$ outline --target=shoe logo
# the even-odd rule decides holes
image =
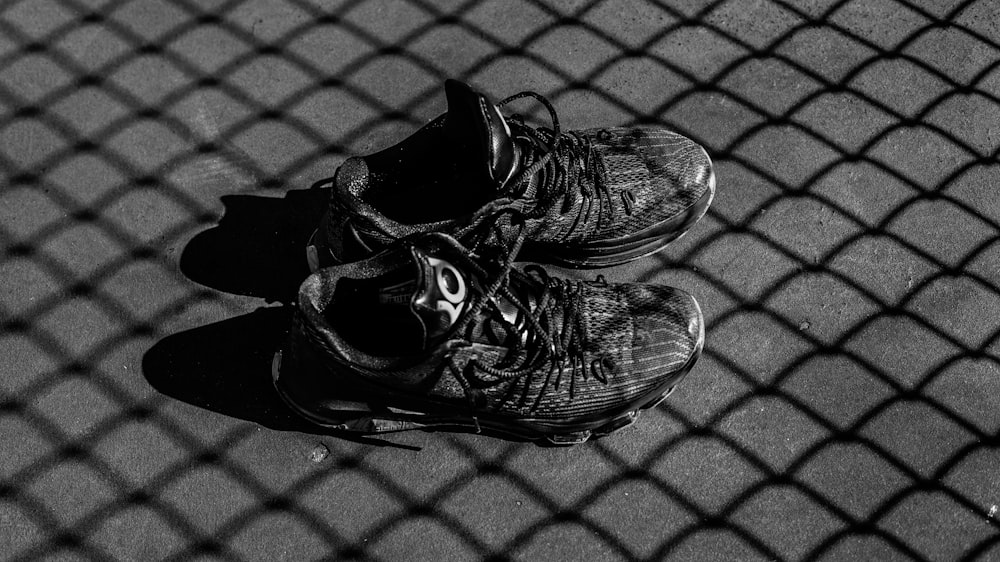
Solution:
[[[428,263],[433,267],[436,284],[436,290],[434,295],[436,310],[445,312],[449,318],[449,325],[455,324],[463,310],[467,293],[467,289],[464,278],[456,268],[446,261],[428,256]]]
[[[608,384],[609,375],[613,375],[618,372],[618,366],[612,357],[606,355],[592,360],[590,364],[590,373],[594,378],[604,384]]]

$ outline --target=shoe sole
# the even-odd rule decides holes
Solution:
[[[375,406],[368,402],[342,401],[334,403],[340,408],[338,417],[319,417],[298,404],[280,385],[280,373],[282,366],[282,351],[275,353],[272,369],[277,393],[294,412],[311,423],[334,431],[365,435],[369,435],[418,430],[471,430],[477,433],[485,431],[514,438],[534,441],[543,440],[553,445],[566,446],[580,444],[594,437],[603,437],[637,422],[642,411],[657,406],[670,395],[687,372],[688,368],[665,389],[621,414],[572,428],[561,427],[542,420],[520,420],[515,424],[487,418],[447,417],[438,417],[410,410],[385,406]]]
[[[533,261],[577,269],[610,267],[624,264],[658,252],[670,243],[680,238],[696,223],[704,216],[714,199],[716,179],[713,169],[708,181],[709,188],[698,201],[683,213],[632,235],[612,240],[606,240],[590,244],[573,246],[526,241],[524,247],[525,261]]]
[[[592,415],[572,422],[562,422],[540,419],[505,419],[485,414],[479,417],[448,415],[437,415],[387,405],[394,397],[392,392],[380,387],[370,389],[369,395],[378,397],[379,402],[343,400],[327,402],[324,415],[318,415],[302,405],[285,389],[281,380],[283,368],[283,351],[276,352],[272,364],[272,378],[277,393],[294,412],[315,425],[339,432],[367,435],[416,430],[434,431],[439,430],[486,432],[514,438],[535,441],[541,440],[553,445],[566,446],[581,444],[594,437],[603,437],[635,423],[642,411],[655,407],[668,397],[689,372],[700,357],[704,341],[704,325],[702,321],[700,336],[692,355],[681,369],[657,388],[622,407],[617,413],[596,417]],[[348,375],[355,381],[360,382],[356,376]],[[442,405],[442,410],[448,410],[447,405]]]

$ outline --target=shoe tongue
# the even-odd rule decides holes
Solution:
[[[426,350],[439,342],[459,320],[469,305],[469,280],[462,272],[448,261],[428,254],[417,248],[413,248],[412,253],[415,267],[413,276],[403,282],[382,288],[379,293],[380,304],[408,306],[411,313],[422,328],[422,349]]]
[[[507,346],[511,345],[513,339],[520,340],[523,345],[527,343],[529,321],[528,317],[538,304],[538,297],[542,288],[521,283],[510,282],[507,286],[510,296],[517,300],[517,304],[506,296],[499,295],[494,299],[502,318],[493,313],[488,312],[483,315],[482,321],[474,323],[468,334],[471,341],[492,345]]]
[[[473,166],[475,174],[483,177],[496,186],[502,185],[513,175],[516,162],[515,148],[507,124],[495,106],[482,95],[461,82],[449,79],[445,84],[448,107],[445,129],[450,140],[457,148],[461,159],[469,161]]]

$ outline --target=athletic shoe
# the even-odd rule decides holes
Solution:
[[[703,349],[704,325],[699,306],[689,294],[666,286],[567,280],[549,276],[540,266],[512,270],[512,255],[502,263],[476,255],[446,234],[433,233],[412,237],[367,260],[322,269],[305,280],[300,290],[296,317],[286,347],[274,357],[274,380],[278,392],[297,413],[317,424],[342,431],[368,434],[417,429],[442,429],[478,431],[574,445],[630,425],[643,410],[657,405],[691,369]]]
[[[382,250],[397,239],[420,232],[443,231],[470,243],[466,236],[479,216],[490,216],[497,206],[514,205],[525,211],[528,240],[524,247],[535,261],[577,267],[604,267],[624,263],[657,251],[687,231],[706,211],[714,195],[715,179],[710,158],[701,146],[674,132],[659,128],[629,127],[561,132],[555,109],[544,97],[529,91],[505,99],[496,106],[464,84],[450,79],[445,85],[448,111],[399,144],[369,156],[350,158],[341,165],[332,181],[331,205],[307,251],[312,269],[359,260]],[[504,117],[497,108],[524,97],[535,98],[549,111],[553,128],[530,128],[519,116]]]

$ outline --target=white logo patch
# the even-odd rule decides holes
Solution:
[[[464,308],[467,291],[464,278],[455,267],[446,261],[427,256],[428,263],[434,268],[437,292],[435,305],[437,310],[447,312],[449,319],[449,324],[455,324]]]

